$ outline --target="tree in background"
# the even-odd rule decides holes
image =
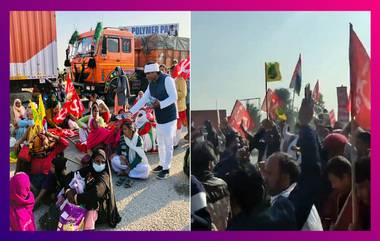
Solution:
[[[296,122],[297,113],[293,110],[292,109],[292,103],[291,94],[288,89],[284,88],[280,88],[274,90],[275,93],[278,97],[282,103],[282,105],[281,109],[278,110],[279,113],[287,115],[286,116],[288,125],[290,126],[291,130],[294,130],[294,126]]]
[[[256,131],[260,125],[261,116],[260,111],[260,109],[252,103],[250,103],[248,102],[246,106],[247,109],[249,113],[255,124],[253,131],[256,132]]]

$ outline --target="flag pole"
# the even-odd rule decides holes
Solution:
[[[357,224],[358,213],[357,206],[357,199],[356,192],[355,179],[356,175],[355,168],[356,161],[357,160],[353,159],[351,161],[352,166],[351,164],[352,171],[351,169],[352,176],[351,174],[352,181],[351,179],[352,185],[352,220],[353,224]],[[354,105],[353,100],[353,92],[352,88],[350,88],[351,96],[350,95],[351,101],[351,121],[350,126],[351,130],[351,137],[354,135],[355,131],[354,124],[353,124],[355,117],[352,110],[353,110],[353,107],[352,106]],[[354,150],[355,149],[351,148],[351,158],[354,157]]]
[[[351,162],[351,166],[352,170],[351,169],[352,176],[351,174],[352,181],[351,179],[352,185],[352,222],[354,225],[357,224],[358,219],[357,200],[355,182],[356,173],[355,172],[355,168],[356,160],[352,158]],[[351,138],[355,131],[353,123],[355,121],[354,104],[355,106],[354,99],[354,91],[352,83],[352,79],[350,79],[350,90],[351,108],[350,112],[351,120],[350,124]],[[349,26],[350,28],[350,47],[351,45],[351,35],[353,30],[353,26],[350,22]],[[354,151],[352,147],[351,150],[351,159],[354,155]],[[350,69],[351,67],[351,60],[350,62]]]
[[[292,105],[292,109],[291,109],[293,113],[294,109],[294,105],[295,93],[295,88],[293,88],[293,92]]]
[[[216,107],[217,113],[217,117],[218,129],[220,125],[220,115],[218,105],[218,100],[216,100]]]

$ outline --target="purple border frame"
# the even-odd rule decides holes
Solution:
[[[129,11],[136,10],[217,11],[348,11],[371,11],[371,56],[372,66],[380,66],[380,23],[374,19],[380,19],[380,0],[364,0],[360,1],[350,0],[322,0],[318,1],[282,0],[250,1],[236,0],[232,2],[225,0],[215,2],[205,1],[182,2],[170,0],[151,2],[147,0],[133,1],[113,0],[111,5],[103,6],[104,1],[98,0],[82,0],[79,5],[77,1],[70,0],[62,1],[53,1],[39,0],[27,1],[17,0],[9,1],[2,3],[0,25],[4,31],[0,38],[0,42],[3,47],[0,56],[0,73],[1,85],[0,102],[1,110],[8,114],[9,108],[9,35],[9,11],[14,10],[75,10],[110,10],[124,10]],[[235,232],[113,232],[94,232],[70,233],[42,232],[33,233],[9,232],[8,218],[9,214],[8,208],[9,204],[8,196],[9,190],[9,163],[8,150],[9,140],[8,135],[9,115],[7,114],[0,119],[1,128],[4,138],[0,138],[1,154],[0,170],[4,176],[0,174],[0,181],[3,185],[4,191],[0,198],[0,237],[10,239],[44,240],[43,239],[67,240],[80,239],[103,240],[108,238],[136,240],[140,239],[161,240],[173,240],[216,239],[220,241],[232,239],[243,240],[249,239],[282,240],[301,240],[316,241],[321,239],[325,241],[345,239],[346,241],[367,240],[375,240],[375,237],[379,237],[380,210],[380,196],[376,190],[380,190],[380,175],[373,175],[379,170],[380,138],[372,138],[372,157],[371,170],[372,180],[371,193],[372,211],[371,216],[372,230],[368,232],[359,231],[355,232],[296,232],[292,231],[284,232],[279,231]],[[372,69],[372,97],[379,93],[379,67]],[[376,136],[379,132],[380,124],[379,115],[372,114],[372,132]],[[379,108],[379,101],[372,101],[372,110]]]

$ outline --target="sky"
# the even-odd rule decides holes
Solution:
[[[288,88],[299,54],[302,53],[302,87],[300,96],[295,96],[295,106],[300,106],[304,92],[303,87],[308,83],[313,87],[319,78],[320,91],[324,96],[325,105],[328,110],[334,109],[337,114],[337,106],[336,87],[342,85],[349,86],[349,60],[348,56],[349,36],[349,23],[353,23],[354,29],[370,56],[370,12],[191,12],[191,31],[192,35],[191,48],[191,110],[198,110],[216,109],[216,101],[220,109],[227,109],[228,114],[232,109],[236,99],[254,98],[259,97],[263,101],[265,94],[265,81],[264,62],[279,61],[282,78],[281,82],[268,83],[268,88]]]
[[[104,27],[118,27],[122,26],[145,25],[163,24],[174,23],[179,23],[179,37],[191,37],[191,28],[190,26],[191,16],[190,12],[151,12],[147,11],[139,12],[138,11],[132,12],[110,12],[104,11],[100,12],[92,11],[75,11],[71,12],[67,11],[56,11],[57,37],[58,59],[58,66],[60,69],[64,69],[65,52],[70,38],[73,32],[77,29],[79,33],[88,32],[91,28],[95,29],[97,22],[102,21]]]

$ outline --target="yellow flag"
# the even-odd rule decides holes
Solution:
[[[41,127],[41,130],[43,127],[43,119],[44,119],[46,115],[45,113],[45,109],[44,104],[42,100],[42,96],[40,94],[39,97],[38,110],[37,110],[35,105],[30,99],[30,103],[33,115],[34,122],[35,126]]]
[[[278,62],[268,62],[270,63],[265,63],[265,73],[266,81],[268,82],[279,81],[282,79],[280,71],[280,66]]]
[[[42,95],[39,95],[39,99],[38,108],[39,116],[41,121],[41,125],[43,123],[43,119],[44,119],[46,115],[45,108],[42,98]]]
[[[30,100],[30,105],[33,115],[34,125],[38,126],[38,125],[42,126],[42,122],[40,122],[39,114],[37,109],[35,103]]]

